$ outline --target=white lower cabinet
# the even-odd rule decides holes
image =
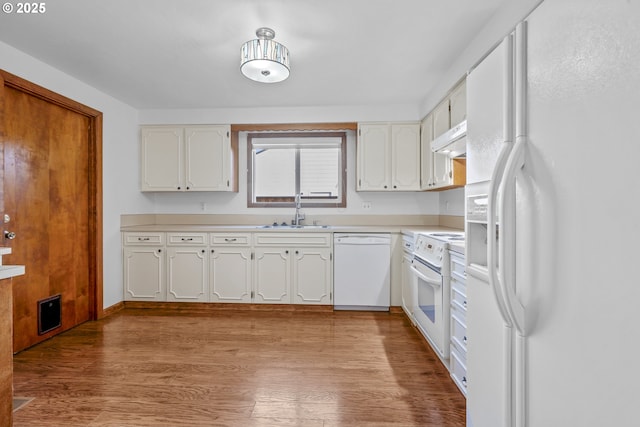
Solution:
[[[208,258],[206,248],[200,247],[167,247],[167,301],[196,302],[208,302]]]
[[[217,247],[210,250],[210,302],[217,302],[240,303],[247,303],[251,302],[252,269],[250,248],[237,248]]]
[[[260,303],[328,304],[332,304],[332,270],[331,233],[257,233],[254,237],[255,252],[254,269],[254,303]]]
[[[123,264],[125,300],[130,301],[207,302],[235,303],[300,304],[333,304],[333,294],[331,233],[325,233],[206,233],[125,233],[123,235]]]
[[[293,273],[293,303],[298,304],[332,304],[332,253],[330,248],[294,248],[292,269]]]
[[[255,252],[255,267],[254,276],[255,290],[254,303],[261,303],[328,304],[332,304],[332,254],[330,248],[300,248],[257,248]]]
[[[467,383],[466,368],[467,343],[466,328],[466,315],[467,307],[465,262],[464,257],[456,251],[450,251],[450,268],[451,310],[450,333],[451,340],[450,344],[450,369],[451,377],[462,392],[466,396]]]
[[[253,302],[258,303],[291,303],[291,257],[290,250],[286,248],[256,248],[255,252],[254,273],[254,297]]]
[[[164,233],[123,233],[123,266],[124,300],[129,301],[164,301],[166,297],[165,278],[165,272]]]
[[[167,233],[167,301],[196,302],[208,302],[208,268],[207,233]]]
[[[239,303],[248,303],[252,301],[251,295],[252,279],[252,263],[251,234],[247,233],[235,234],[218,233],[210,235],[209,267],[210,302]]]

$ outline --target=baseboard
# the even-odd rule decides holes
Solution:
[[[202,313],[218,311],[242,311],[267,312],[271,311],[290,312],[319,312],[332,313],[334,309],[333,305],[292,304],[262,304],[240,303],[196,303],[174,302],[132,301],[126,301],[116,305],[121,305],[125,309],[149,309],[179,312]],[[393,306],[389,308],[389,314],[403,314],[404,312],[400,306]]]
[[[125,306],[124,302],[119,302],[117,303],[104,309],[103,308],[102,314],[99,318],[104,318],[124,309],[126,307]]]
[[[258,311],[305,312],[333,312],[333,305],[327,305],[284,304],[280,304],[222,303],[196,303],[174,302],[158,302],[136,301],[124,301],[124,309],[151,309],[181,312],[186,311],[196,313],[220,311]]]

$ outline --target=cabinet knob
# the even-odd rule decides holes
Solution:
[[[12,240],[16,238],[16,233],[11,231],[5,231],[4,233],[4,237],[7,239]]]
[[[286,249],[285,254],[289,254],[289,251],[287,250]]]
[[[299,251],[297,250],[296,249],[295,254],[299,254]]]
[[[384,185],[385,190],[387,188],[389,187],[386,185]]]
[[[215,250],[211,249],[211,253],[215,253]]]
[[[206,251],[204,249],[200,252],[204,254]]]
[[[179,186],[178,185],[177,190],[180,190],[182,188]]]
[[[161,253],[162,251],[162,249],[158,249],[158,253]]]
[[[397,187],[397,185],[394,185],[393,188],[396,189]]]
[[[186,189],[187,190],[189,190],[191,188],[187,186]]]

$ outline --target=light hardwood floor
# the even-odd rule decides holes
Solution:
[[[16,355],[14,361],[14,392],[16,396],[35,397],[33,401],[14,413],[14,426],[62,427],[183,426],[464,426],[465,400],[429,346],[402,314],[363,312],[289,312],[221,311],[191,314],[167,310],[127,309],[99,321],[86,323]]]

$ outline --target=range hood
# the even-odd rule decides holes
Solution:
[[[431,142],[431,148],[433,152],[446,155],[453,158],[458,157],[463,157],[466,152],[466,138],[467,124],[466,120],[460,123],[451,129],[442,134]]]

